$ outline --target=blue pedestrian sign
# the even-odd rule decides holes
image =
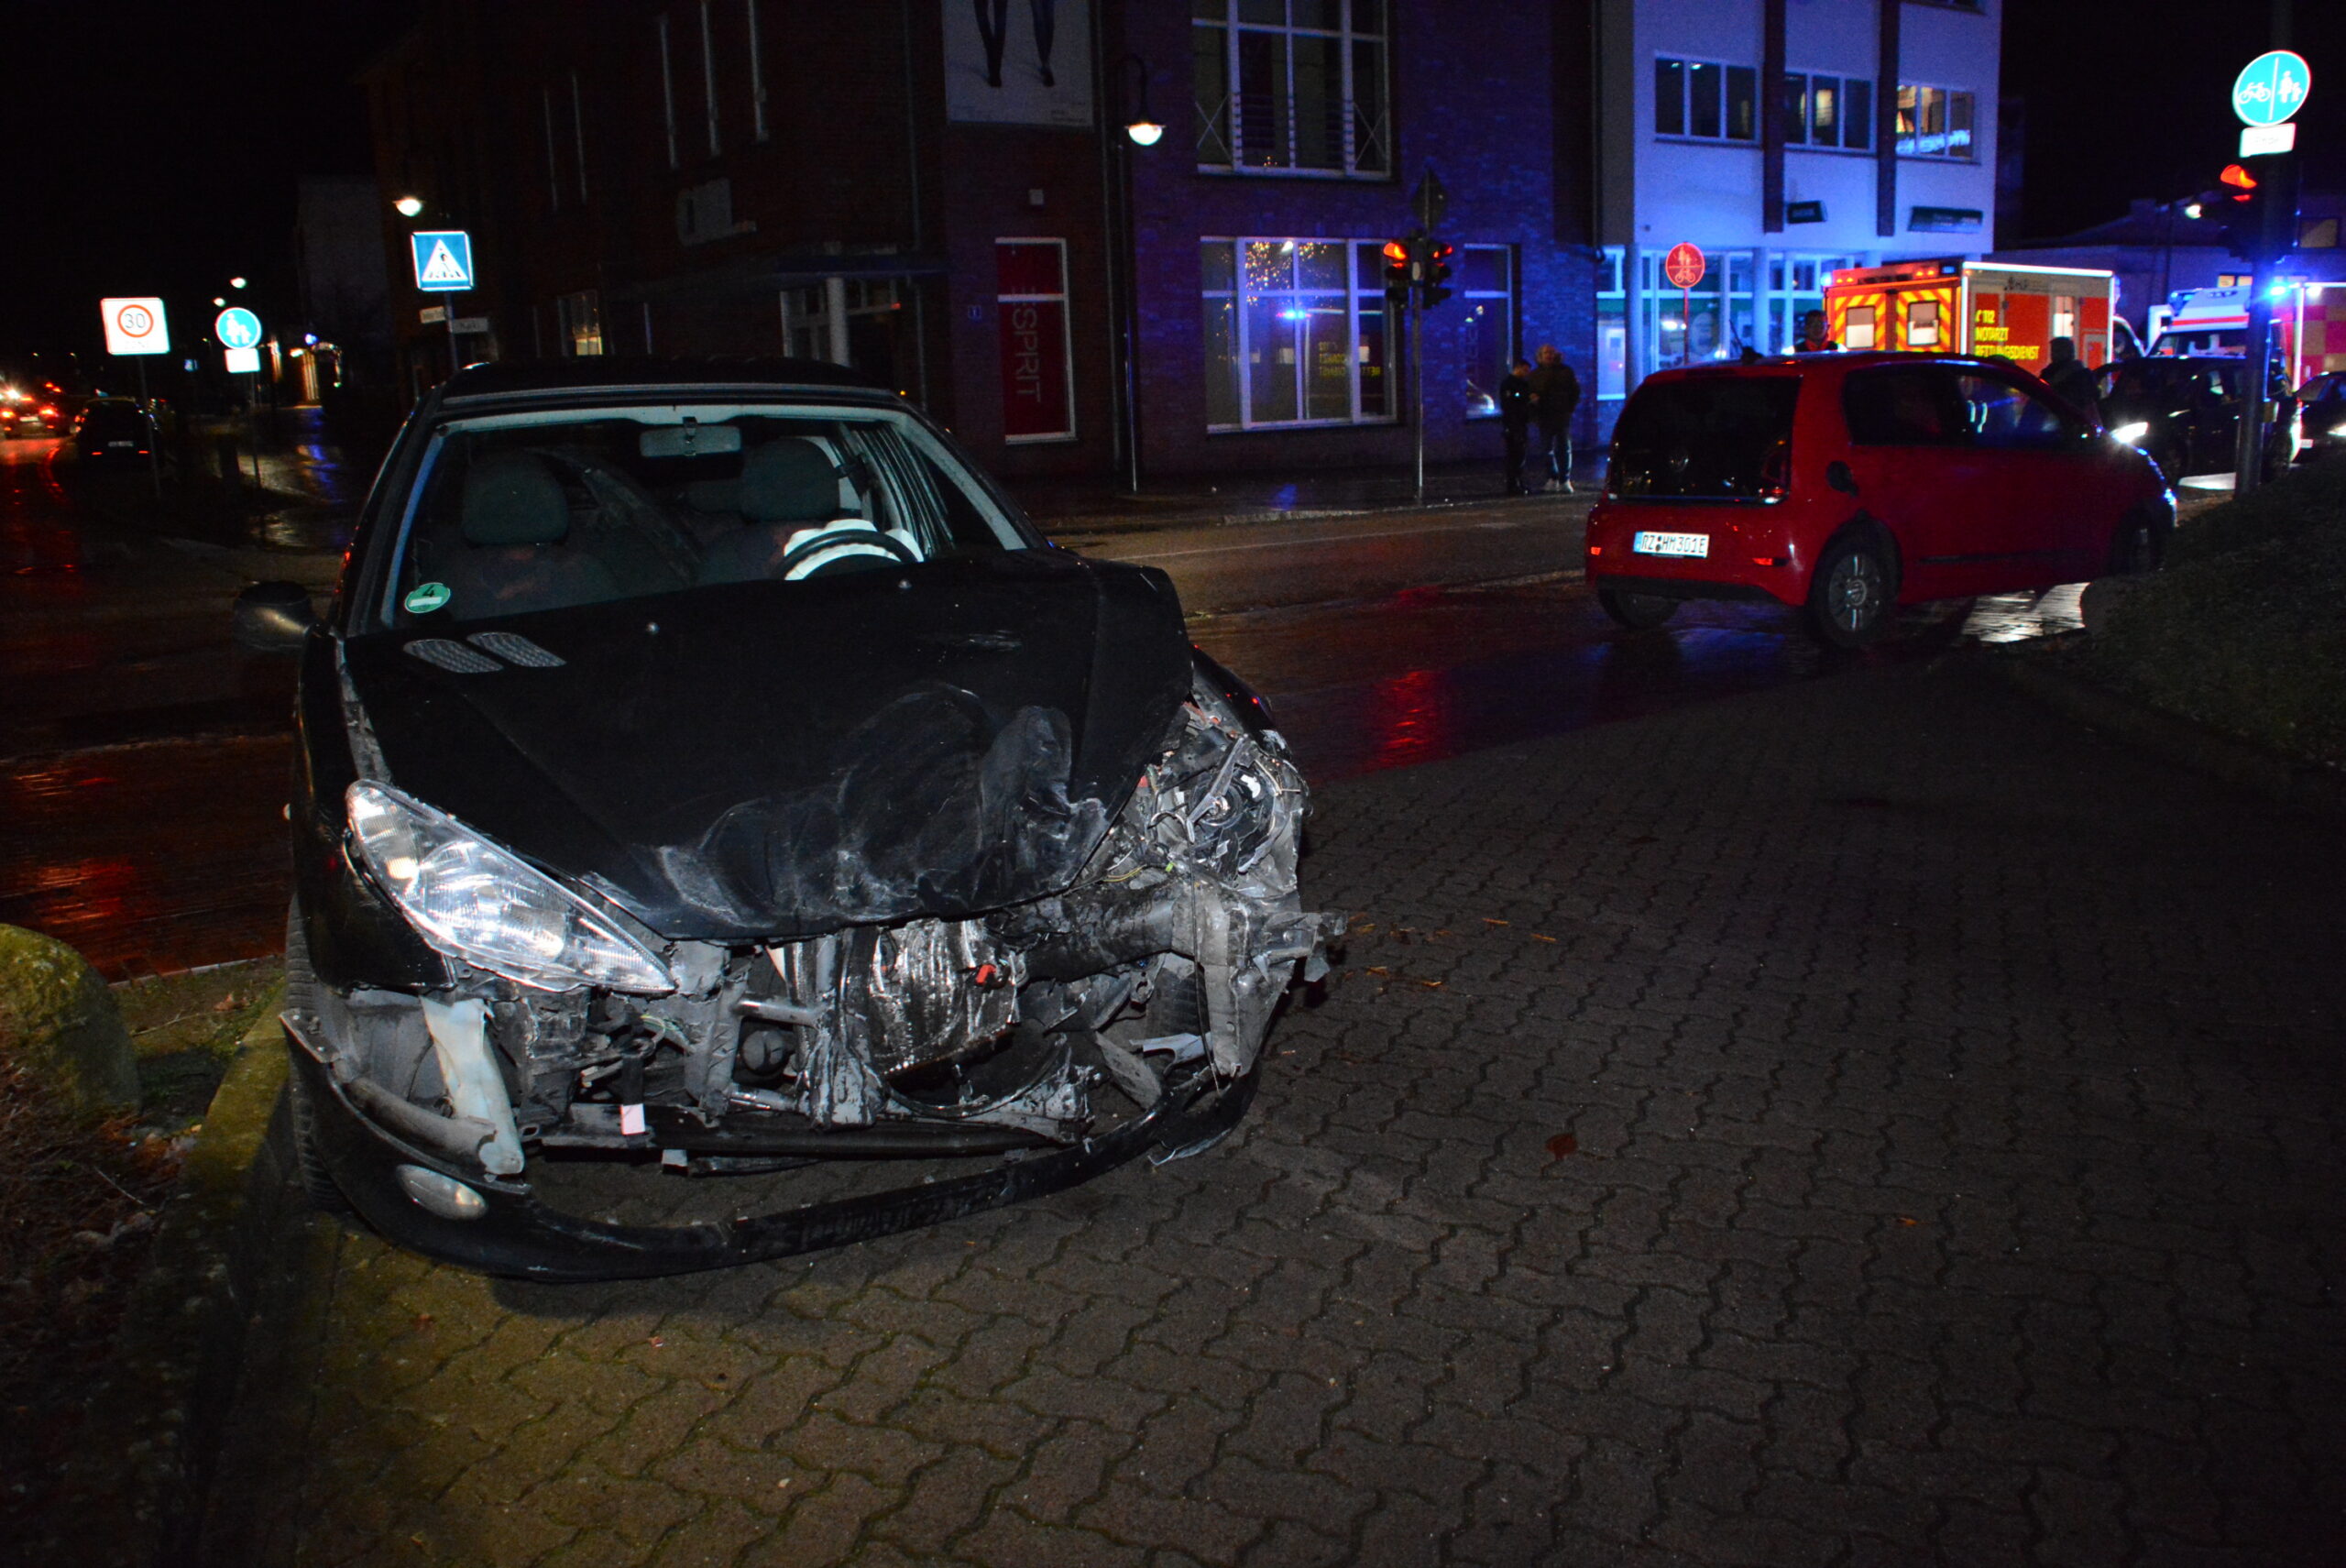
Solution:
[[[253,349],[259,344],[263,335],[262,323],[254,313],[243,307],[229,307],[215,318],[214,334],[225,349]]]
[[[2279,125],[2292,118],[2309,93],[2310,70],[2303,57],[2287,50],[2271,50],[2254,59],[2236,78],[2231,96],[2235,115],[2244,125],[2255,126]]]
[[[474,286],[474,271],[468,234],[464,231],[434,231],[411,234],[411,240],[417,288],[424,291],[455,291],[469,290]]]

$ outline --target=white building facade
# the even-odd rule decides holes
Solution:
[[[1627,391],[1657,368],[1786,348],[1834,269],[1923,257],[1982,255],[1992,244],[2001,0],[1598,0],[1597,225],[1604,258],[1598,280],[1595,390],[1605,430]],[[1689,291],[1665,280],[1663,258],[1682,241],[1705,252],[1705,276]]]

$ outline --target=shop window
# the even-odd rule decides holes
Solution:
[[[1240,237],[1200,242],[1208,426],[1215,430],[1388,422],[1393,416],[1389,345],[1394,340],[1384,293],[1381,241]]]
[[[1200,167],[1239,172],[1386,176],[1391,166],[1385,0],[1192,0],[1193,90],[1198,120],[1197,154]]]
[[[1655,130],[1661,136],[1753,142],[1758,139],[1756,72],[1752,67],[1659,57],[1654,60]]]
[[[1596,394],[1600,401],[1623,400],[1627,390],[1627,302],[1623,285],[1624,250],[1620,247],[1608,247],[1601,253],[1596,276]]]
[[[1975,157],[1973,137],[1975,100],[1971,93],[1930,86],[1902,84],[1897,93],[1895,151],[1902,157],[1969,159]]]
[[[1496,390],[1519,350],[1516,312],[1515,256],[1509,246],[1469,246],[1459,248],[1458,293],[1464,308],[1463,324],[1465,341],[1465,406],[1468,418],[1496,417]]]

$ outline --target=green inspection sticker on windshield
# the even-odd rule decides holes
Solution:
[[[452,591],[443,583],[428,582],[420,585],[409,592],[403,600],[404,608],[411,614],[427,614],[440,609],[447,605],[452,598]]]

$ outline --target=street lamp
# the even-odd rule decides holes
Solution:
[[[1126,143],[1114,145],[1116,156],[1103,159],[1103,173],[1114,187],[1108,193],[1112,232],[1110,291],[1115,322],[1116,376],[1125,485],[1135,493],[1140,488],[1140,418],[1138,406],[1137,246],[1134,211],[1133,148],[1150,148],[1158,144],[1167,129],[1150,112],[1148,94],[1150,68],[1138,53],[1125,53],[1115,68],[1116,96]]]
[[[420,197],[411,194],[400,197],[393,203],[396,211],[404,217],[413,218],[421,214],[426,205]]]
[[[229,286],[232,290],[242,291],[247,286],[247,280],[241,276],[233,277],[228,280]]]

